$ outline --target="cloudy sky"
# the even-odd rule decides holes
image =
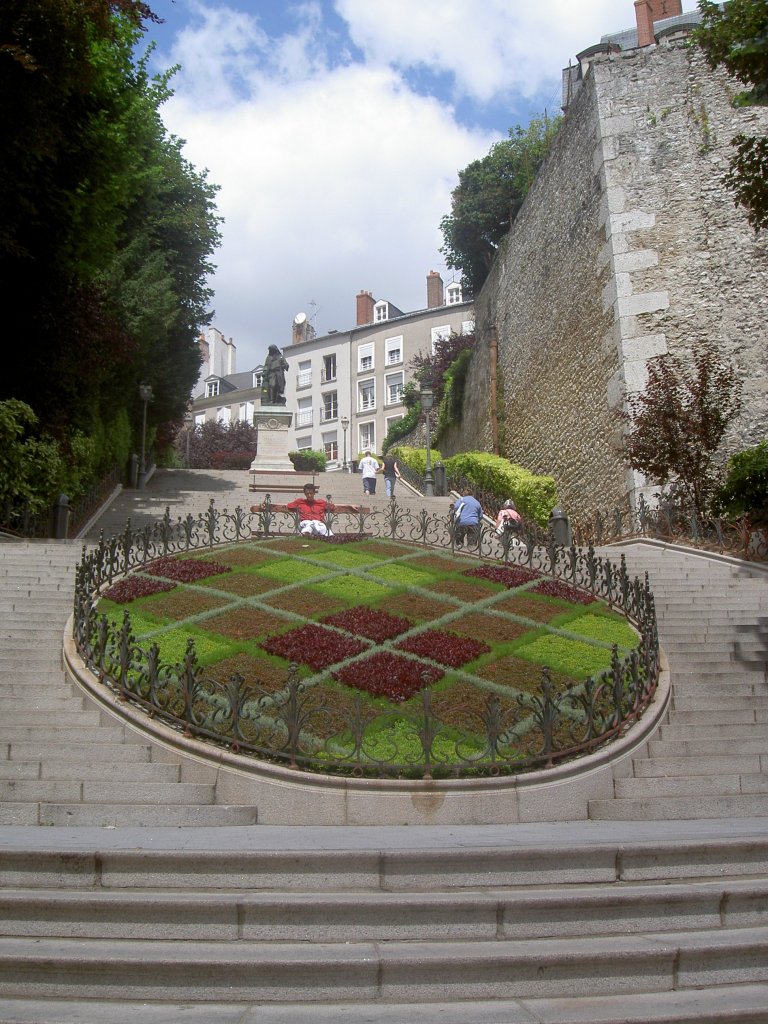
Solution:
[[[289,345],[293,316],[303,310],[321,334],[354,326],[356,293],[363,288],[407,311],[425,308],[427,272],[437,269],[447,283],[454,278],[441,256],[440,219],[448,212],[459,169],[481,156],[512,127],[544,112],[559,113],[561,68],[604,34],[634,25],[634,0],[237,0],[148,0],[165,24],[149,27],[146,38],[154,40],[153,69],[181,66],[173,81],[175,96],[162,110],[168,131],[186,140],[185,156],[219,186],[218,209],[224,219],[222,244],[214,257],[214,325],[236,342],[238,372],[262,362],[269,344]],[[683,0],[683,11],[695,9],[695,0]]]

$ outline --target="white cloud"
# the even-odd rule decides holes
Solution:
[[[241,82],[249,82],[249,96],[238,97],[206,76],[209,99],[200,89],[196,71],[190,73],[189,53],[198,53],[204,42],[188,29],[174,55],[185,67],[163,116],[169,129],[187,140],[185,153],[195,166],[209,168],[209,179],[221,186],[217,206],[225,219],[222,249],[216,254],[216,326],[236,340],[239,369],[249,368],[264,357],[268,343],[289,344],[292,316],[317,302],[317,331],[350,327],[354,322],[356,293],[363,287],[407,310],[426,306],[426,273],[441,268],[439,220],[448,209],[458,169],[486,151],[499,135],[468,130],[455,123],[450,107],[409,92],[396,72],[384,66],[351,65],[322,70],[315,62],[303,78],[272,77],[273,59],[259,62],[261,49],[250,68],[233,49],[231,36],[220,19],[214,32],[204,29],[210,60],[223,68],[235,59]],[[281,40],[282,54],[291,41]]]
[[[332,0],[336,13],[348,22],[349,40],[342,36],[343,25],[328,20],[330,0],[313,0],[276,9],[259,0],[247,7],[264,13],[263,19],[214,1],[192,0],[193,20],[177,35],[172,54],[158,55],[164,66],[178,61],[183,68],[173,83],[177,93],[162,112],[168,131],[187,139],[186,156],[221,187],[218,204],[224,219],[222,248],[215,256],[215,325],[236,341],[240,371],[261,361],[269,344],[288,345],[292,318],[300,309],[316,315],[316,330],[345,329],[354,323],[356,293],[364,288],[408,311],[426,305],[426,274],[434,268],[448,276],[439,256],[441,217],[448,212],[459,169],[486,153],[526,108],[525,97],[557,94],[560,71],[575,52],[634,22],[633,0],[539,0],[538,4],[514,0],[417,0]],[[476,102],[490,101],[501,110],[498,131],[467,127],[458,122],[453,105],[467,96]],[[435,97],[418,95],[408,87],[407,71],[452,72],[452,94]],[[364,52],[364,62],[351,59],[355,47]]]

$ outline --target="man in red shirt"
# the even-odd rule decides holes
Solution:
[[[307,535],[332,536],[332,532],[325,523],[326,511],[334,511],[334,506],[324,499],[315,497],[317,488],[312,484],[304,484],[302,497],[286,504],[285,509],[299,512],[299,529],[302,534]]]

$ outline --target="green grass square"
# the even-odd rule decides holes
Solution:
[[[368,553],[341,547],[333,547],[325,544],[324,548],[312,552],[310,556],[319,561],[335,566],[346,568],[363,568],[369,565],[374,565],[382,559]]]
[[[384,585],[376,583],[372,580],[355,575],[347,574],[322,583],[312,585],[309,589],[332,598],[340,599],[348,602],[365,603],[378,600],[384,595]]]
[[[286,584],[301,582],[324,575],[323,569],[317,566],[311,565],[298,559],[284,558],[277,561],[260,566],[255,570],[255,574]]]
[[[611,650],[552,634],[537,637],[531,642],[515,648],[515,656],[534,663],[546,666],[556,671],[565,673],[573,678],[580,679],[600,673],[610,667],[611,659]]]
[[[413,568],[403,563],[390,563],[369,570],[369,575],[378,577],[386,581],[404,587],[417,586],[426,587],[435,581],[435,573]]]
[[[639,644],[639,636],[623,617],[615,616],[608,614],[590,614],[575,617],[562,624],[561,628],[569,632],[611,645],[616,644],[623,649],[633,649]]]

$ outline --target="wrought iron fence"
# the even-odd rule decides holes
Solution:
[[[161,557],[241,541],[297,533],[298,523],[292,512],[276,511],[268,495],[258,512],[217,510],[212,501],[205,515],[172,520],[167,510],[163,519],[134,532],[129,523],[121,535],[101,542],[94,551],[85,552],[76,572],[74,638],[84,664],[121,697],[187,734],[241,753],[313,772],[398,778],[448,778],[513,774],[544,767],[584,754],[622,734],[644,711],[658,683],[659,653],[653,598],[647,582],[629,578],[623,558],[618,566],[588,550],[537,544],[531,535],[511,538],[480,527],[467,554],[515,569],[567,583],[623,612],[638,630],[638,647],[622,660],[614,646],[609,669],[597,677],[555,686],[548,670],[543,669],[539,688],[529,693],[501,681],[478,700],[446,706],[427,684],[406,704],[381,713],[360,695],[350,696],[341,709],[311,680],[300,680],[294,665],[287,683],[276,692],[236,674],[227,680],[214,680],[200,665],[191,639],[181,664],[162,664],[158,646],[137,644],[127,608],[119,626],[97,611],[100,589]],[[455,535],[449,517],[410,512],[393,503],[384,513],[327,513],[331,544],[367,536],[455,551]]]
[[[580,545],[590,544],[598,546],[633,537],[643,537],[691,545],[752,560],[768,560],[768,530],[755,526],[747,516],[731,519],[704,513],[691,504],[682,505],[663,500],[654,508],[641,497],[636,507],[626,504],[609,512],[596,512],[593,516],[572,522],[576,543]]]

